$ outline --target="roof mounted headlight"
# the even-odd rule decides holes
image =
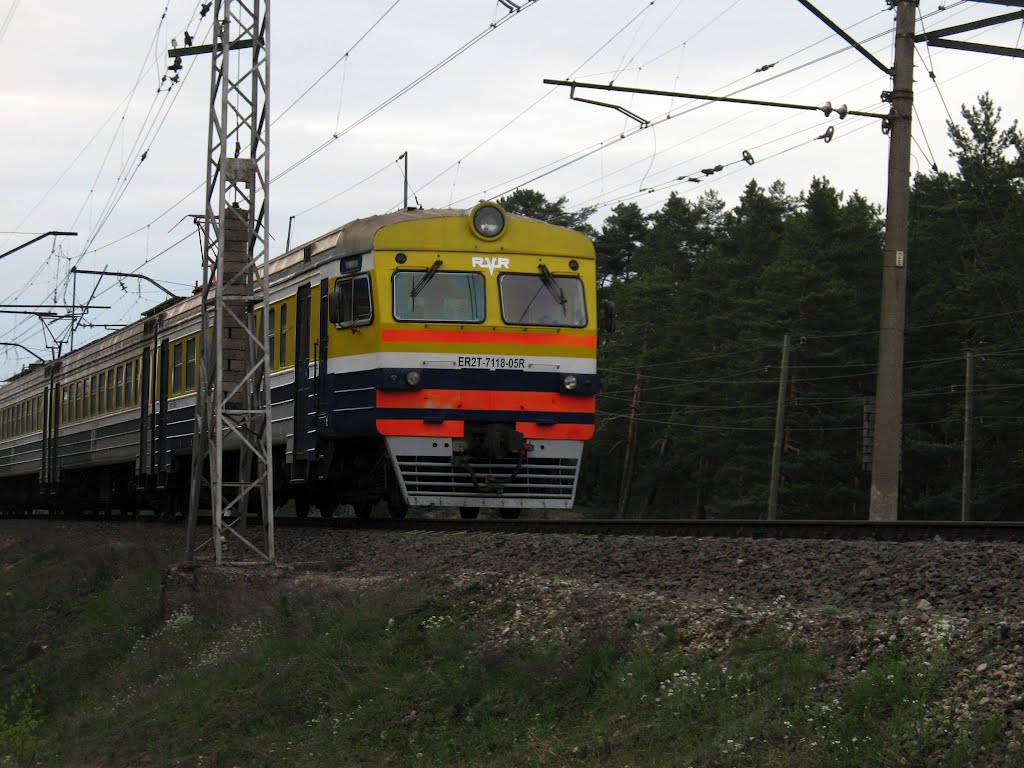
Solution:
[[[473,229],[476,234],[483,239],[492,240],[502,235],[505,229],[506,219],[504,211],[494,203],[481,203],[473,209],[471,216]]]

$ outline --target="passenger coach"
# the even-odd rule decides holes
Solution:
[[[297,514],[305,515],[313,504],[328,516],[341,504],[351,504],[358,516],[368,516],[375,502],[386,501],[393,516],[403,516],[409,505],[458,507],[464,517],[475,517],[481,508],[497,508],[504,517],[516,517],[522,508],[567,508],[573,505],[584,442],[592,436],[598,379],[596,370],[597,308],[594,251],[590,240],[576,232],[508,213],[491,202],[466,210],[412,210],[357,220],[270,261],[270,311],[253,319],[269,323],[276,503],[294,499]],[[132,510],[160,499],[164,514],[183,513],[187,504],[200,340],[201,300],[198,296],[157,306],[136,323],[50,363],[33,365],[0,388],[0,489],[10,509],[40,506],[74,512],[82,508]]]

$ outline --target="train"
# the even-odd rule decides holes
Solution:
[[[574,505],[584,444],[594,434],[599,316],[603,327],[614,324],[610,306],[598,306],[595,254],[591,240],[579,232],[508,212],[487,200],[468,210],[408,209],[355,220],[267,261],[270,294],[266,319],[256,309],[255,323],[268,323],[275,508],[292,500],[296,516],[306,516],[314,506],[326,518],[346,504],[361,519],[383,504],[392,517],[403,518],[410,506],[449,508],[470,519],[487,509],[509,519],[530,508],[568,509]],[[202,296],[171,299],[143,313],[139,320],[53,360],[31,364],[0,387],[0,509],[8,513],[41,510],[62,514],[156,511],[163,518],[187,513],[201,345]]]

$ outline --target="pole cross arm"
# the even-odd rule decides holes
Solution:
[[[807,0],[796,0],[806,8],[849,44],[852,47],[860,53],[878,68],[888,75],[892,76],[892,69],[880,61],[844,30],[818,9]]]
[[[9,347],[15,347],[23,350],[34,356],[39,362],[46,363],[46,360],[33,350],[19,343],[13,342],[0,342],[0,346]]]
[[[168,50],[168,57],[179,57],[212,53],[215,49],[213,44],[175,48]],[[229,46],[229,50],[251,49],[254,42],[250,39],[243,39],[231,42]],[[215,47],[219,50],[219,45]]]
[[[543,84],[571,87],[571,96],[577,88],[592,89],[635,94],[680,98],[738,104],[794,109],[806,111],[822,111],[828,116],[833,110],[842,117],[846,114],[884,119],[891,115],[855,110],[846,110],[842,112],[838,109],[834,110],[830,104],[818,106],[778,102],[741,98],[639,88],[596,83],[585,83],[565,80],[545,79]],[[620,107],[572,96],[573,100],[596,104],[603,106],[613,107],[644,125],[650,123]]]
[[[55,231],[51,231],[40,235],[20,245],[1,254],[0,253],[0,258],[3,258],[13,253],[29,246],[47,237],[54,236],[77,236],[78,232]]]
[[[148,276],[136,273],[112,271],[106,270],[90,270],[73,267],[71,271],[72,273],[107,276],[137,278],[149,282],[167,294],[171,299],[178,299],[182,298],[172,292],[164,286]]]
[[[1024,57],[1024,50],[1015,48],[948,39],[949,35],[958,34],[1017,20],[1024,19],[1024,11],[1017,11],[976,21],[944,28],[916,35],[915,42],[926,42],[930,46],[979,52],[1016,57]],[[1024,0],[1020,2],[1013,5],[1024,4]]]

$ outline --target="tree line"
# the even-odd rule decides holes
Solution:
[[[550,201],[534,190],[520,190],[500,200],[509,210],[584,231],[595,239],[600,297],[615,302],[619,329],[602,337],[599,348],[600,386],[596,436],[586,449],[579,491],[580,503],[613,508],[624,497],[627,516],[763,517],[766,511],[783,336],[792,336],[779,499],[780,518],[866,518],[869,504],[871,407],[875,386],[883,236],[882,211],[857,192],[847,195],[822,176],[794,196],[778,180],[765,187],[752,180],[731,209],[712,191],[692,200],[674,194],[652,214],[633,202],[615,206],[597,231],[589,222],[595,209],[568,210],[567,198]],[[954,519],[960,516],[965,397],[964,360],[969,350],[975,359],[972,515],[978,519],[1022,519],[1024,511],[1024,142],[1016,121],[1008,125],[987,93],[961,111],[962,122],[948,124],[956,170],[917,172],[912,183],[904,385],[904,420],[900,515],[907,519]]]

